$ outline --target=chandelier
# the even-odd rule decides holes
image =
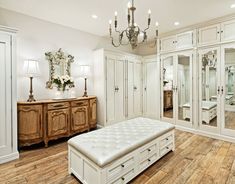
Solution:
[[[139,45],[137,44],[146,43],[147,41],[147,33],[146,31],[150,28],[151,20],[151,10],[148,11],[148,22],[147,20],[148,27],[143,30],[141,30],[137,24],[136,24],[134,15],[136,8],[134,5],[134,0],[132,0],[132,3],[129,2],[128,5],[128,14],[127,16],[128,26],[125,30],[121,31],[120,32],[117,28],[118,23],[117,18],[117,12],[115,12],[115,18],[114,25],[115,31],[118,35],[117,43],[115,43],[114,38],[112,34],[112,20],[109,21],[109,31],[112,44],[114,47],[118,47],[121,45],[126,45],[130,44],[133,50],[134,49]],[[157,39],[158,35],[158,22],[156,22],[156,34],[154,40],[154,46],[156,46]],[[127,41],[122,41],[125,39]],[[141,41],[138,40],[141,39]]]

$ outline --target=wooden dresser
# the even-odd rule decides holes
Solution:
[[[55,140],[59,138],[71,136],[91,129],[96,128],[97,123],[96,118],[96,96],[91,96],[89,97],[84,97],[71,99],[61,100],[47,100],[32,102],[18,102],[18,138],[20,147],[24,146],[28,146],[37,143],[44,142],[47,148],[49,140]]]

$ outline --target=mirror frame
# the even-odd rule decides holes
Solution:
[[[56,75],[60,75],[61,77],[61,74],[57,74],[55,73],[55,69],[56,65],[62,66],[63,65],[65,66],[64,70],[65,72],[64,76],[65,75],[71,76],[71,63],[75,62],[74,61],[74,56],[73,56],[69,54],[64,53],[61,48],[58,51],[54,52],[55,51],[47,52],[45,54],[47,61],[48,59],[49,65],[49,79],[46,83],[46,88],[51,89],[53,88],[53,77]]]

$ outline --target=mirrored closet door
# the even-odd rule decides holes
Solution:
[[[221,133],[225,135],[231,136],[235,136],[235,44],[228,44],[221,47],[221,76],[220,94],[221,98],[221,123],[222,121]]]
[[[188,127],[192,127],[192,64],[193,54],[190,50],[189,52],[184,52],[165,56],[161,58],[162,75],[161,80],[162,78],[162,111],[161,115],[162,119],[179,125]]]
[[[220,105],[220,53],[220,49],[218,48],[209,48],[211,49],[207,49],[199,50],[199,125],[200,129],[209,132],[218,133],[219,131],[219,119],[220,113],[219,115]]]

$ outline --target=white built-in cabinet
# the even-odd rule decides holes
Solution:
[[[125,119],[125,73],[124,69],[125,63],[125,58],[118,56],[110,55],[106,55],[105,57],[107,70],[106,71],[106,83],[107,107],[106,111],[107,113],[106,117],[106,121],[110,123],[110,124],[117,121],[121,121]]]
[[[160,97],[159,99],[160,93],[160,61],[157,56],[158,55],[154,55],[152,56],[148,56],[143,58],[143,116],[156,119],[160,119]]]
[[[142,77],[142,57],[121,52],[117,52],[105,51],[103,48],[98,50],[94,51],[94,91],[98,99],[97,103],[98,107],[98,117],[97,115],[98,123],[102,126],[106,126],[123,120],[132,118],[142,116]]]
[[[208,26],[204,27],[198,29],[198,46],[204,46],[211,45],[215,44],[228,42],[233,41],[235,41],[235,20],[229,20],[231,21],[226,21],[221,23]]]
[[[18,158],[19,156],[17,149],[17,123],[16,119],[17,115],[16,110],[16,74],[15,76],[16,71],[15,50],[15,35],[16,31],[12,29],[0,26],[0,79],[1,77],[0,84],[0,118],[1,116],[0,125],[0,164],[14,159]]]
[[[128,118],[132,118],[134,117],[141,116],[142,114],[142,64],[141,60],[135,57],[131,57],[127,58],[127,100],[127,114]]]
[[[177,51],[177,50],[181,50],[193,48],[193,47],[195,43],[194,39],[195,31],[188,31],[186,32],[185,32],[171,36],[161,38],[160,41],[160,51],[161,53]]]

